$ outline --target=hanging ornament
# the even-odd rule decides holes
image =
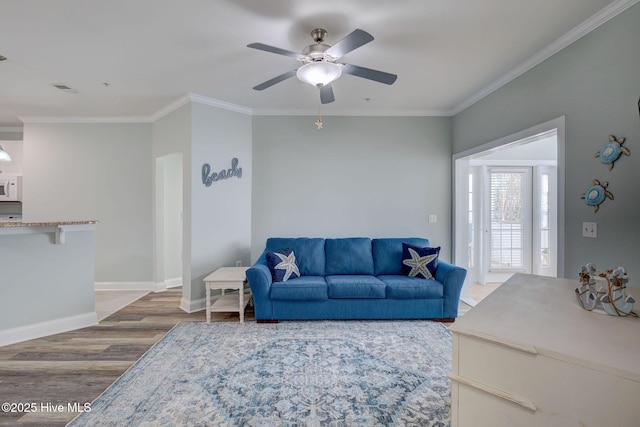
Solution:
[[[320,130],[323,126],[322,116],[321,113],[320,109],[321,107],[321,103],[318,107],[318,116],[316,121],[315,124],[316,125],[318,130]]]

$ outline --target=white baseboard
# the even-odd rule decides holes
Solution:
[[[137,290],[156,291],[156,284],[153,282],[94,282],[95,290],[117,290],[122,291]]]
[[[94,311],[78,315],[18,327],[0,331],[0,346],[3,346],[56,334],[69,331],[96,325],[98,323],[97,318],[97,313]]]
[[[152,290],[154,293],[167,291],[168,286],[167,288],[166,282],[158,282],[156,283],[155,283],[154,287]]]
[[[206,299],[204,298],[193,301],[186,300],[185,298],[182,298],[180,304],[180,308],[184,311],[188,313],[194,313],[200,311],[206,310]],[[212,305],[219,296],[212,297],[211,299]]]
[[[171,288],[178,287],[182,286],[182,277],[176,277],[178,278],[174,278],[165,280],[165,287],[167,288]]]
[[[182,278],[174,278],[165,281],[156,283],[152,282],[95,282],[94,287],[97,291],[113,290],[118,291],[126,291],[141,290],[153,292],[162,292],[169,288],[182,286]]]

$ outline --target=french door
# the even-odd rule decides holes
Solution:
[[[555,209],[555,203],[551,203],[555,181],[555,167],[546,166],[524,167],[496,167],[489,166],[481,168],[484,187],[482,225],[483,235],[481,239],[483,245],[480,283],[490,283],[503,282],[516,272],[552,276],[556,275],[555,262],[555,223],[552,209]]]
[[[484,203],[485,214],[483,227],[485,236],[483,240],[484,244],[483,256],[484,276],[483,282],[503,282],[515,272],[531,273],[531,222],[531,201],[532,197],[531,178],[531,168],[513,167],[487,167],[484,176],[486,182],[485,186],[488,203]]]

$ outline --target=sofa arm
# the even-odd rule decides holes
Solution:
[[[456,318],[458,315],[458,305],[461,291],[463,286],[467,271],[464,268],[447,263],[439,260],[436,272],[436,280],[443,284],[443,300],[443,318]]]
[[[262,256],[253,266],[246,271],[246,276],[250,286],[253,297],[255,314],[256,320],[272,320],[272,307],[269,293],[272,280],[272,275]]]

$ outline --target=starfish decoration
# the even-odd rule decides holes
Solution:
[[[282,261],[273,268],[278,269],[286,270],[283,280],[284,281],[288,280],[293,274],[296,274],[299,278],[300,274],[296,261],[295,256],[293,250],[288,256],[276,252],[275,255]]]
[[[315,123],[317,127],[318,130],[322,128],[323,126],[322,118],[319,114],[317,121]]]
[[[402,261],[404,265],[411,267],[411,270],[408,275],[411,277],[416,277],[419,273],[423,276],[428,279],[433,279],[432,273],[428,270],[427,265],[437,257],[437,254],[427,255],[422,257],[413,249],[409,248],[408,250],[411,256],[411,259],[406,259]]]

